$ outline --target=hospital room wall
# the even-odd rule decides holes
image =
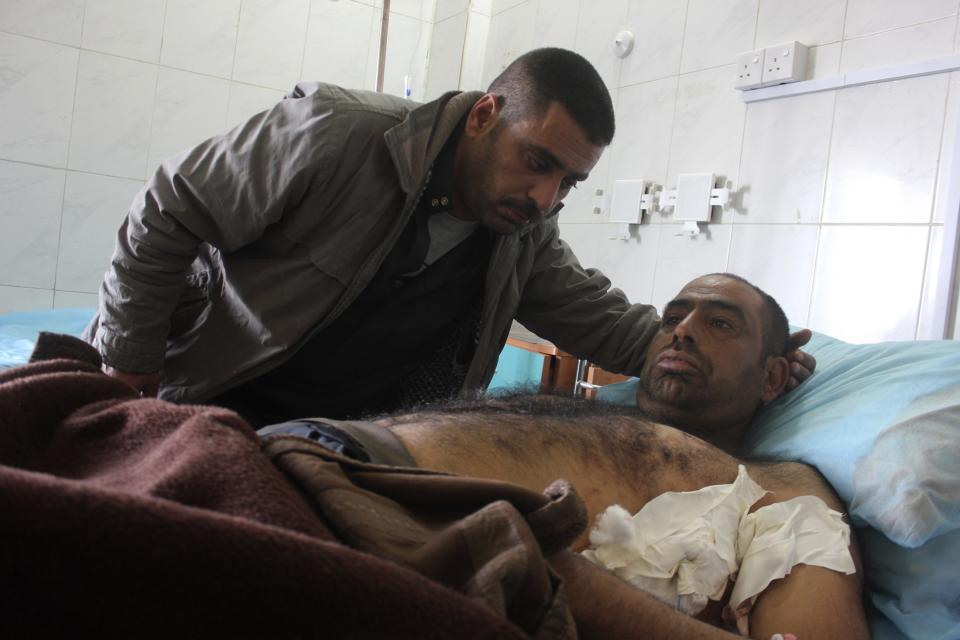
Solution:
[[[225,130],[275,103],[300,80],[321,80],[355,88],[376,88],[382,0],[0,0],[0,312],[94,305],[99,284],[110,258],[117,230],[134,196],[161,160]],[[412,98],[428,99],[457,86],[469,0],[392,0],[383,89],[398,96],[404,92],[404,76],[409,76]],[[444,53],[430,62],[431,43]]]
[[[588,180],[570,198],[561,215],[561,233],[584,263],[601,269],[634,300],[663,305],[688,279],[707,272],[734,271],[747,277],[779,298],[792,322],[856,342],[926,337],[933,321],[932,303],[944,221],[939,202],[945,195],[946,156],[953,143],[960,104],[960,78],[956,72],[749,104],[742,103],[733,87],[735,54],[796,39],[811,46],[809,78],[939,57],[960,51],[957,0],[483,0],[472,2],[461,79],[462,88],[482,88],[516,55],[542,45],[575,49],[594,63],[612,91],[618,122],[616,139]],[[615,179],[643,179],[674,188],[678,173],[713,172],[737,193],[733,206],[714,217],[697,238],[681,237],[669,214],[646,215],[629,240],[611,239],[618,229],[593,212],[597,187],[610,193]],[[633,52],[623,60],[614,56],[612,42],[620,29],[630,29],[637,37]]]

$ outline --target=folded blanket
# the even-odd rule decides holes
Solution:
[[[438,475],[443,508],[409,511],[400,492],[389,490],[407,475],[423,490],[426,474],[412,469],[408,474],[365,469],[295,450],[300,443],[272,443],[271,456],[309,468],[297,489],[264,455],[255,433],[233,413],[218,408],[179,405],[137,397],[129,387],[100,373],[98,354],[62,336],[41,336],[36,353],[48,358],[69,352],[70,359],[39,360],[0,374],[0,637],[102,636],[149,637],[320,637],[465,638],[573,637],[574,633],[561,588],[539,551],[538,529],[549,547],[562,543],[568,527],[540,522],[552,503],[571,504],[569,494],[552,498],[518,490],[477,489]],[[392,528],[379,518],[402,513],[420,534],[402,554],[376,539]],[[311,490],[339,485],[343,516],[329,512],[329,500],[315,508],[308,496]],[[367,523],[349,514],[357,505],[383,505]],[[352,479],[373,475],[370,485],[358,488]]]

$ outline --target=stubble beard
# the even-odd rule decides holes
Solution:
[[[648,382],[642,386],[650,399],[661,405],[682,410],[686,410],[703,405],[704,395],[702,391],[686,374],[664,374],[654,379],[648,377]]]

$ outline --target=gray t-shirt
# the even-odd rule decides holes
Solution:
[[[476,229],[479,223],[475,221],[465,221],[455,217],[448,212],[440,212],[431,215],[427,223],[427,227],[429,235],[429,244],[423,264],[417,270],[403,275],[411,276],[419,273],[428,266],[433,263],[469,237]]]

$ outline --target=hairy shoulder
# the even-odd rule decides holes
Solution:
[[[815,467],[799,462],[776,462],[753,462],[747,463],[748,472],[763,488],[772,492],[758,503],[758,507],[777,502],[782,502],[800,496],[809,495],[820,497],[830,508],[844,513],[846,508],[831,486]]]

